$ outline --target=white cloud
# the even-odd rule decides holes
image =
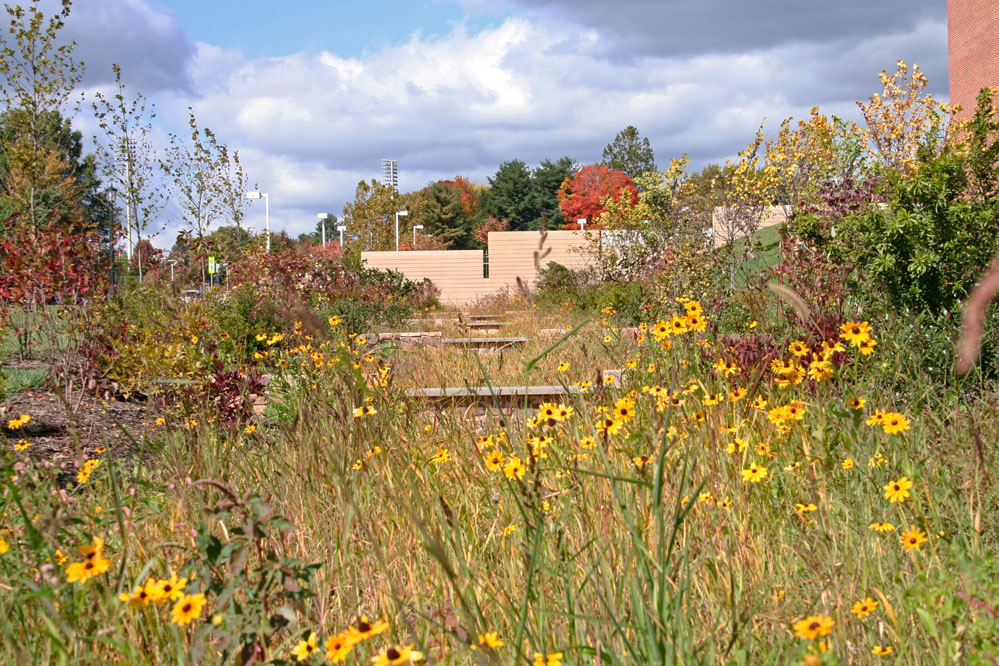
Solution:
[[[156,97],[163,124],[178,131],[186,127],[187,105],[194,106],[199,122],[239,151],[252,181],[271,194],[272,229],[286,228],[291,235],[314,228],[316,212],[340,213],[359,180],[377,177],[382,156],[399,160],[401,189],[417,189],[432,180],[462,174],[484,183],[502,161],[518,158],[531,164],[569,154],[583,164],[599,160],[601,149],[626,125],[633,124],[651,140],[660,164],[687,152],[698,166],[732,156],[749,142],[763,116],[770,116],[770,128],[788,115],[804,116],[811,105],[820,103],[827,112],[857,116],[853,102],[876,91],[876,71],[892,67],[896,58],[933,62],[931,82],[946,54],[946,25],[934,17],[875,36],[867,32],[814,41],[789,41],[740,53],[636,54],[626,59],[608,57],[608,41],[618,38],[591,25],[570,28],[539,16],[510,18],[478,32],[456,24],[444,35],[413,34],[407,41],[348,58],[330,51],[306,52],[252,60],[241,52],[196,43],[186,67],[188,82]],[[247,220],[262,229],[263,211],[253,208]],[[114,0],[140,6],[142,0]]]

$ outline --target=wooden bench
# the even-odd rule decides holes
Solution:
[[[575,386],[539,385],[537,386],[496,386],[428,388],[415,388],[406,390],[406,397],[426,400],[430,402],[468,405],[497,402],[506,406],[527,404],[535,406],[543,402],[555,401],[566,396],[578,393],[583,389]]]
[[[465,337],[461,338],[441,338],[441,345],[460,346],[478,348],[502,348],[510,346],[517,346],[526,343],[529,339],[521,337],[507,337],[503,338],[483,337]]]
[[[467,329],[486,330],[498,330],[502,327],[507,325],[507,322],[495,321],[471,321],[460,324]]]

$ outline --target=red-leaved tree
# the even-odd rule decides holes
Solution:
[[[577,219],[586,218],[588,228],[596,228],[599,216],[607,210],[605,204],[609,199],[634,204],[638,201],[638,189],[626,173],[599,164],[584,166],[570,178],[563,181],[558,194],[559,207],[565,220],[564,229],[578,229]]]

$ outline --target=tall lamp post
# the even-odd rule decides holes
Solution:
[[[167,260],[170,265],[170,274],[171,276],[170,281],[173,282],[174,280],[174,271],[175,265],[177,262],[177,260]]]
[[[317,217],[322,223],[322,246],[325,247],[326,245],[326,221],[329,216],[329,213],[318,213]]]
[[[398,253],[399,249],[399,216],[408,216],[408,211],[399,211],[395,213],[395,230],[396,250]]]
[[[246,199],[251,201],[258,200],[262,198],[265,202],[265,225],[267,237],[266,242],[266,250],[269,254],[271,247],[271,238],[269,220],[269,198],[268,193],[262,193],[258,191],[245,192]]]
[[[424,227],[424,225],[415,225],[413,228],[413,245],[414,251],[416,248],[416,244],[417,230],[422,230]]]
[[[336,229],[339,231],[340,239],[340,247],[342,251],[344,241],[344,232],[346,229],[346,225],[337,225]]]

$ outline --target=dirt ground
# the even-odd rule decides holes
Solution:
[[[0,439],[6,438],[9,446],[14,446],[23,440],[31,444],[25,452],[32,458],[49,460],[54,463],[79,460],[100,455],[99,448],[103,447],[109,451],[132,449],[131,439],[121,430],[127,431],[137,441],[141,440],[148,425],[146,421],[146,405],[139,403],[131,403],[95,398],[86,400],[75,414],[71,415],[55,393],[30,391],[15,395],[0,407]],[[30,415],[31,419],[26,426],[16,430],[7,429],[8,421],[24,414]]]

